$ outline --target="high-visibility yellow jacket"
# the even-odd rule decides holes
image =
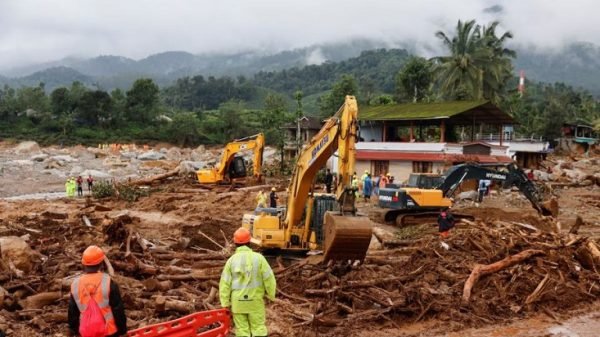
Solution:
[[[267,197],[265,193],[261,191],[260,190],[256,197],[257,204],[257,208],[266,208],[267,206]]]
[[[261,254],[254,252],[247,246],[241,246],[236,249],[235,253],[227,262],[221,276],[219,287],[220,300],[222,307],[231,307],[231,313],[253,313],[257,311],[264,311],[264,298],[265,294],[270,300],[275,300],[276,284],[275,277],[271,268],[265,258]]]

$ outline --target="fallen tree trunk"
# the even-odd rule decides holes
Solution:
[[[545,254],[540,250],[535,250],[529,249],[505,258],[501,260],[488,265],[476,264],[465,284],[463,290],[462,303],[467,304],[470,299],[472,289],[479,279],[480,277],[494,273],[519,263],[533,256]]]
[[[23,300],[19,301],[19,305],[25,310],[32,309],[41,309],[47,305],[51,304],[58,300],[62,298],[64,293],[60,292],[46,292],[33,295],[28,297]]]
[[[145,185],[150,185],[155,182],[158,181],[166,179],[171,177],[176,176],[179,174],[179,168],[175,169],[165,173],[152,176],[128,182],[128,185],[136,186]]]

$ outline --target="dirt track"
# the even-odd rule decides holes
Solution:
[[[593,242],[600,236],[600,210],[596,202],[600,197],[600,190],[596,185],[555,190],[562,208],[562,215],[558,218],[563,234],[552,234],[557,222],[539,218],[523,199],[514,192],[488,198],[478,207],[470,202],[461,202],[459,209],[477,216],[476,222],[461,224],[449,242],[450,250],[441,249],[434,227],[428,224],[398,231],[393,227],[381,225],[393,239],[387,243],[374,240],[375,246],[388,245],[385,249],[372,249],[365,265],[357,268],[304,265],[293,260],[271,260],[278,278],[280,302],[269,305],[269,324],[272,332],[285,336],[491,336],[518,336],[591,336],[584,329],[594,327],[600,293],[600,279],[574,257],[590,236]],[[185,315],[186,310],[192,311],[218,307],[218,299],[213,295],[222,265],[231,250],[229,237],[240,224],[243,213],[253,210],[255,192],[217,190],[205,191],[194,187],[193,181],[178,179],[165,184],[154,186],[150,195],[132,203],[118,200],[62,199],[43,201],[0,201],[0,230],[3,236],[27,236],[28,245],[41,256],[33,256],[32,271],[20,277],[15,269],[4,270],[0,283],[5,290],[0,317],[0,327],[12,331],[13,336],[64,336],[68,279],[79,272],[78,258],[87,245],[100,243],[107,251],[117,273],[115,280],[123,287],[130,328]],[[542,250],[544,254],[480,280],[474,288],[471,303],[464,307],[460,303],[464,283],[475,263],[488,264],[527,249]],[[58,292],[57,298],[38,308],[23,301],[35,293]],[[566,235],[577,214],[582,215],[586,223],[580,230],[581,241],[565,246],[574,238]],[[170,309],[160,310],[155,305],[160,297],[189,304],[181,308],[172,301]],[[547,275],[548,281],[537,299],[527,306],[523,304]],[[541,230],[533,231],[511,226],[513,222],[532,225]],[[539,333],[526,329],[522,321],[539,327]],[[396,239],[410,239],[411,243],[393,246]],[[85,214],[93,226],[88,228],[82,220]],[[366,212],[373,206],[360,203],[360,207]],[[575,334],[567,334],[560,328],[566,328]],[[384,280],[379,283],[369,283],[372,279]],[[494,224],[499,220],[509,224]]]

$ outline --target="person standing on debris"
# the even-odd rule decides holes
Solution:
[[[379,183],[379,189],[386,188],[389,181],[390,174],[388,173],[385,175],[384,176],[382,172]]]
[[[325,180],[326,191],[327,193],[331,193],[332,190],[333,176],[330,170],[331,169],[326,169]]]
[[[263,190],[260,190],[257,195],[256,197],[257,205],[257,209],[262,208],[266,208],[266,196]]]
[[[222,273],[219,285],[219,294],[221,306],[229,309],[232,313],[236,336],[256,336],[268,336],[264,299],[265,295],[271,301],[275,300],[276,288],[276,281],[273,271],[264,257],[260,254],[252,251],[248,245],[251,239],[250,231],[242,227],[235,231],[233,240],[237,248],[233,256],[228,259]]]
[[[359,182],[357,177],[356,174],[352,176],[351,186],[353,190],[354,188],[355,193],[355,197],[358,198],[359,196]]]
[[[364,181],[363,190],[363,194],[365,202],[370,201],[370,197],[372,192],[373,185],[372,181],[371,176],[370,174],[367,174],[367,176]]]
[[[92,192],[93,184],[94,180],[91,174],[90,174],[87,179],[87,184],[89,193],[91,194]]]
[[[65,191],[66,197],[70,197],[70,179],[67,179],[65,183]]]
[[[455,220],[451,213],[450,214],[450,209],[446,209],[448,210],[442,210],[437,219],[440,238],[443,240],[449,237],[450,233],[450,231],[455,225]]]
[[[364,190],[365,186],[365,181],[368,175],[369,175],[369,171],[367,170],[365,170],[364,174],[361,176],[359,184],[359,188]]]
[[[76,180],[77,188],[77,195],[80,197],[84,196],[83,195],[83,178],[80,176],[78,176]]]
[[[483,180],[483,179],[479,181],[478,190],[478,203],[481,203],[486,192],[487,187],[486,186],[486,180]]]
[[[379,186],[381,178],[381,174],[379,175],[377,175],[373,180],[373,194],[377,196],[379,195]]]
[[[95,322],[93,306],[97,305],[104,320],[105,336],[112,337],[124,336],[127,334],[126,317],[123,303],[118,285],[111,279],[109,275],[101,271],[101,267],[105,259],[105,255],[102,249],[96,246],[89,246],[83,253],[81,261],[83,265],[84,273],[73,280],[70,293],[68,312],[68,324],[72,334],[76,336],[82,335],[81,331],[89,331],[98,328],[103,328],[92,324]],[[92,317],[88,316],[90,313]]]
[[[67,181],[66,186],[67,192],[67,196],[71,198],[75,196],[75,181],[74,177],[70,177]]]
[[[274,187],[272,187],[269,197],[270,204],[269,207],[274,208],[278,207],[277,206],[277,200],[279,199],[276,193],[276,188]]]

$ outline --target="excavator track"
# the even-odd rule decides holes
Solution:
[[[371,241],[373,224],[367,216],[345,216],[335,212],[328,212],[325,214],[323,251],[325,263],[330,260],[339,261],[364,261],[369,246]]]

